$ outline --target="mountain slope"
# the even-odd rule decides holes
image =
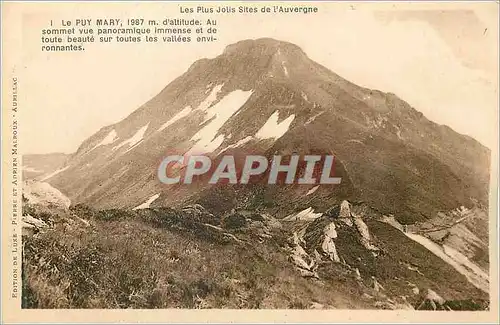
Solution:
[[[66,162],[70,157],[70,155],[62,153],[54,153],[50,154],[31,154],[23,155],[23,179],[32,179],[37,178],[41,179],[48,176],[66,163]]]
[[[27,199],[23,211],[29,211],[31,221],[37,221],[32,234],[24,236],[23,283],[23,308],[247,308],[299,309],[407,309],[488,310],[488,295],[474,286],[451,266],[402,232],[381,219],[378,213],[364,204],[352,205],[346,200],[323,215],[308,211],[279,220],[268,214],[250,213],[235,213],[225,216],[215,215],[198,205],[186,206],[180,209],[165,208],[96,210],[80,205],[73,206],[68,209],[48,210]]]
[[[430,121],[395,95],[357,86],[309,59],[303,51],[295,45],[270,39],[245,40],[229,46],[219,57],[196,61],[186,73],[176,79],[157,95],[122,121],[103,128],[83,142],[62,171],[47,180],[76,203],[84,203],[101,208],[138,206],[154,195],[159,195],[150,206],[180,205],[184,202],[208,202],[221,212],[236,208],[257,208],[287,214],[312,205],[319,212],[344,199],[366,201],[384,213],[393,214],[403,223],[412,223],[433,217],[439,211],[450,211],[460,206],[487,206],[490,151],[473,139]],[[270,156],[277,154],[335,154],[335,172],[343,179],[340,185],[319,187],[313,194],[305,195],[312,188],[299,185],[267,187],[257,185],[232,187],[208,186],[204,184],[166,186],[159,182],[156,175],[161,159],[170,154],[205,154],[215,157],[222,153],[244,155],[249,153]],[[217,202],[223,197],[225,204]]]

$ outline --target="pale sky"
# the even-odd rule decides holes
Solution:
[[[498,93],[498,29],[497,3],[491,2],[462,4],[466,10],[451,10],[451,4],[411,5],[353,4],[322,4],[319,14],[271,16],[257,15],[209,16],[218,19],[218,42],[209,44],[133,44],[109,45],[95,44],[88,46],[85,52],[43,53],[39,50],[39,30],[51,20],[106,17],[115,18],[143,17],[147,18],[209,18],[201,15],[183,16],[179,13],[178,4],[153,3],[131,4],[109,4],[89,3],[78,5],[39,6],[23,16],[22,61],[18,66],[23,98],[23,115],[20,126],[23,151],[27,153],[74,152],[82,141],[103,127],[121,120],[159,92],[171,81],[186,71],[193,61],[203,57],[214,57],[222,52],[225,46],[243,39],[269,37],[294,43],[301,47],[309,57],[358,85],[395,93],[436,123],[448,125],[458,132],[470,135],[489,147],[496,146],[497,137]],[[183,6],[195,6],[186,2]]]

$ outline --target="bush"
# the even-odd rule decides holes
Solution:
[[[223,221],[223,227],[227,229],[235,229],[245,227],[247,223],[246,218],[242,215],[238,213],[232,213],[224,218]]]

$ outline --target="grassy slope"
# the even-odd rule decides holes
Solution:
[[[172,222],[176,217],[171,210],[166,210],[160,213],[142,212],[140,219],[136,214],[116,211],[111,214],[99,214],[89,217],[90,226],[68,221],[55,222],[53,229],[26,239],[25,250],[25,284],[26,293],[23,306],[27,308],[308,308],[312,301],[335,308],[370,308],[367,304],[351,294],[352,285],[347,278],[340,276],[335,280],[321,281],[303,278],[293,268],[287,257],[286,241],[274,239],[259,244],[252,231],[238,235],[245,241],[237,242],[228,237],[210,233],[211,227],[195,226],[190,221]],[[275,230],[275,238],[281,238],[279,230]]]
[[[456,309],[483,309],[488,296],[473,287],[458,273],[423,247],[413,242],[389,225],[373,220],[368,221],[375,242],[382,250],[377,259],[359,243],[359,235],[351,229],[338,225],[337,249],[348,265],[323,259],[318,268],[319,279],[301,277],[289,259],[292,247],[288,227],[275,220],[269,221],[256,214],[246,218],[227,217],[220,219],[203,210],[177,210],[161,208],[132,211],[116,210],[94,211],[80,206],[72,207],[70,211],[39,210],[27,205],[24,211],[50,224],[49,228],[35,235],[24,237],[23,308],[308,308],[319,305],[325,308],[356,309],[393,308],[395,304],[404,304],[401,298],[416,307],[423,297],[412,296],[410,282],[423,289],[435,289],[450,303],[458,304]],[[310,225],[306,241],[312,250],[321,243],[324,219]],[[375,276],[386,286],[383,292],[374,291],[371,276]],[[424,276],[408,269],[407,264],[424,271]],[[354,267],[358,268],[364,279],[355,280]]]

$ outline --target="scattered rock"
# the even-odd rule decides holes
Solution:
[[[316,272],[318,265],[315,260],[310,257],[300,244],[303,243],[303,239],[294,231],[293,240],[293,245],[294,245],[292,253],[290,257],[292,262],[297,268],[300,272],[302,276],[306,277],[310,277],[319,278]]]
[[[315,257],[317,262],[322,262],[322,257],[320,253],[315,249],[314,252]]]
[[[311,221],[321,217],[324,213],[314,213],[314,209],[311,207],[308,208],[303,210],[295,214],[290,215],[284,218],[283,221]]]
[[[388,216],[384,215],[381,219],[380,221],[384,222],[403,232],[404,232],[404,226],[397,221],[393,215]]]
[[[442,305],[443,304],[445,303],[445,300],[434,291],[430,289],[428,289],[426,299],[431,300]]]
[[[441,296],[431,289],[427,289],[427,293],[421,302],[416,309],[419,310],[449,310],[449,306],[447,309],[444,305],[446,301]]]
[[[363,246],[367,249],[369,250],[378,251],[379,249],[371,243],[371,238],[368,226],[366,225],[360,216],[356,215],[353,216],[353,221],[361,236],[360,241]]]
[[[317,302],[312,302],[310,306],[309,305],[309,309],[323,309],[324,307],[324,305]]]
[[[265,214],[261,214],[267,226],[272,229],[281,229],[282,227],[282,226],[281,222],[277,219],[269,215]]]
[[[362,278],[360,274],[360,272],[358,268],[355,268],[355,274],[356,280],[362,280]]]
[[[23,216],[22,217],[22,221],[27,224],[34,227],[39,228],[44,228],[49,226],[42,220],[35,218],[30,215],[25,215]]]
[[[189,218],[193,221],[210,224],[213,225],[220,225],[220,219],[216,217],[205,209],[204,207],[199,204],[192,204],[194,205],[189,205],[182,208],[181,211]]]
[[[331,261],[340,262],[340,259],[338,254],[336,248],[334,240],[337,236],[336,228],[334,222],[332,222],[326,226],[324,230],[324,239],[321,247],[324,253],[328,255]]]
[[[338,216],[339,220],[347,225],[347,226],[352,227],[353,225],[353,223],[351,219],[351,215],[350,204],[348,201],[344,200],[341,204],[340,207],[340,211]]]
[[[48,225],[42,220],[35,218],[30,215],[24,215],[26,216],[22,216],[22,235],[31,236],[37,233],[43,229],[48,227]]]
[[[385,289],[377,280],[374,276],[370,277],[372,278],[373,286],[373,290],[376,292],[380,292],[381,290],[385,290]]]

